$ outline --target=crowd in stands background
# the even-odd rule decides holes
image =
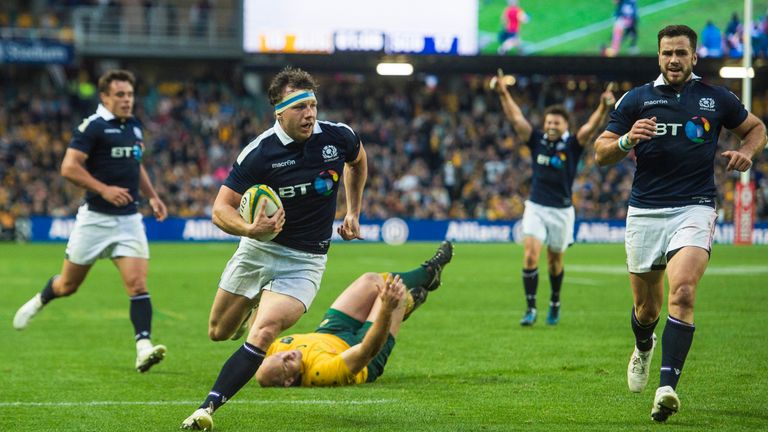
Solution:
[[[319,118],[341,119],[359,133],[369,153],[369,182],[364,198],[363,217],[369,219],[396,217],[424,219],[471,218],[494,220],[518,219],[522,215],[531,173],[529,151],[503,119],[498,101],[481,76],[445,78],[437,84],[347,75],[318,76],[320,84]],[[145,165],[151,177],[158,179],[158,193],[165,198],[171,216],[209,218],[214,197],[241,149],[275,120],[263,95],[247,93],[241,77],[222,74],[187,81],[139,82],[135,113],[145,126]],[[17,218],[31,215],[74,216],[80,191],[63,180],[58,170],[74,126],[95,111],[97,96],[89,72],[76,70],[66,88],[58,88],[42,73],[35,79],[5,76],[16,84],[3,87],[0,119],[0,216]],[[634,166],[630,159],[610,168],[598,168],[588,152],[574,184],[574,205],[579,219],[624,219]],[[527,116],[536,123],[546,105],[563,100],[574,115],[571,126],[583,123],[604,83],[570,78],[534,76],[521,77],[513,90]],[[717,202],[722,221],[732,221],[735,174],[724,173],[725,159],[718,161],[716,174],[721,193]],[[768,220],[768,158],[764,154],[756,163],[752,173],[758,187],[758,220]],[[753,97],[753,111],[765,121],[768,93]],[[732,136],[720,140],[724,149],[736,145]],[[343,201],[338,208],[342,216],[345,208]]]
[[[718,26],[714,19],[707,22],[703,29],[699,29],[700,39],[698,54],[702,57],[718,57],[739,58],[743,57],[744,44],[743,44],[744,24],[738,12],[733,12],[727,22],[722,22],[722,26]],[[751,25],[752,52],[755,58],[768,58],[768,9],[759,14],[755,11],[756,15]]]

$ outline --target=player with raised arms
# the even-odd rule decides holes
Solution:
[[[266,351],[277,335],[292,326],[309,308],[318,290],[325,267],[332,234],[339,184],[343,177],[348,211],[338,232],[344,240],[360,239],[359,215],[367,172],[366,155],[359,137],[345,124],[317,120],[316,83],[310,74],[300,69],[286,68],[275,76],[268,89],[269,100],[274,107],[276,122],[243,149],[214,201],[212,221],[225,232],[242,237],[239,246],[223,271],[211,310],[209,324],[209,337],[215,341],[237,338],[250,327],[245,343],[225,362],[212,388],[198,409],[181,424],[184,429],[200,429],[200,416],[211,415],[251,379],[263,361]],[[240,216],[239,209],[243,193],[256,184],[266,184],[276,191],[283,206],[271,216],[266,216],[263,201],[252,222],[248,223]],[[270,233],[278,233],[271,241],[256,240]]]
[[[625,241],[626,259],[633,299],[630,321],[635,337],[635,346],[628,365],[627,379],[630,392],[642,392],[647,384],[656,338],[654,330],[658,322],[664,298],[664,282],[665,268],[669,287],[667,320],[663,331],[660,380],[654,399],[651,416],[654,421],[665,421],[681,407],[676,388],[694,336],[694,304],[698,284],[708,265],[717,215],[715,209],[716,192],[714,168],[721,128],[729,129],[743,141],[738,149],[724,151],[720,155],[728,160],[726,170],[746,171],[766,144],[766,128],[756,116],[747,112],[736,96],[724,87],[706,84],[692,72],[696,62],[697,33],[686,25],[669,25],[658,32],[658,62],[661,72],[656,80],[631,90],[621,97],[606,129],[596,141],[596,160],[601,166],[615,164],[633,151],[637,162],[627,213]]]
[[[538,264],[542,246],[547,245],[547,261],[551,292],[547,323],[554,326],[560,320],[560,294],[564,275],[563,254],[574,241],[575,210],[572,204],[572,187],[580,158],[607,117],[610,107],[614,102],[611,86],[601,94],[599,104],[586,123],[580,127],[575,136],[569,133],[569,114],[561,104],[547,107],[544,113],[543,130],[534,130],[509,92],[506,85],[501,85],[507,80],[500,68],[493,86],[499,95],[504,112],[518,136],[530,148],[533,165],[530,198],[526,201],[522,222],[524,237],[524,255],[522,276],[527,306],[526,312],[520,322],[521,326],[532,326],[537,320],[536,298],[538,283]]]

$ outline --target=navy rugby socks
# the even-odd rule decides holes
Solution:
[[[648,351],[652,349],[653,345],[653,333],[658,322],[658,318],[653,322],[649,324],[641,324],[637,319],[634,306],[631,311],[631,327],[636,339],[636,347],[641,351]]]
[[[559,275],[554,275],[550,273],[549,277],[551,288],[551,295],[550,302],[555,305],[559,305],[560,299],[560,294],[563,280],[564,276],[564,270],[562,270]]]
[[[523,269],[522,273],[524,290],[525,290],[526,300],[528,309],[536,309],[536,295],[538,283],[538,268],[534,268],[532,269]]]
[[[149,293],[143,293],[130,298],[130,318],[134,328],[136,340],[145,339],[150,339],[151,333],[152,307]]]
[[[200,406],[200,408],[208,408],[212,403],[214,411],[225,403],[239,391],[244,385],[250,381],[262,363],[265,357],[265,352],[252,344],[246,342],[239,349],[232,354],[222,368],[218,377],[204,402]]]
[[[48,281],[46,285],[40,293],[40,298],[43,305],[45,305],[55,298],[57,297],[53,290],[52,285],[53,282],[58,275],[53,275]]]
[[[692,344],[695,326],[684,322],[669,315],[662,336],[662,352],[660,378],[660,382],[659,387],[670,386],[674,389],[678,383],[687,355]]]

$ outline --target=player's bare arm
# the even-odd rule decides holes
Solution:
[[[721,153],[720,155],[729,159],[726,171],[735,170],[743,172],[751,168],[753,159],[757,156],[765,149],[768,138],[766,135],[766,127],[755,115],[750,113],[744,121],[736,128],[732,130],[742,141],[740,148],[737,150],[729,150]]]
[[[510,94],[504,82],[504,74],[502,70],[498,68],[497,73],[495,89],[499,95],[503,110],[507,119],[511,122],[516,133],[523,141],[527,142],[531,135],[532,131],[532,127],[531,125],[524,116],[520,108]]]
[[[359,152],[357,158],[353,161],[346,164],[344,179],[347,211],[342,225],[338,227],[337,232],[344,240],[363,239],[360,232],[359,219],[361,211],[363,190],[367,179],[367,158],[365,150],[361,142]]]
[[[143,166],[140,166],[139,187],[143,195],[149,198],[149,203],[153,211],[153,213],[156,219],[161,222],[167,218],[167,209],[163,201],[159,197],[155,190],[145,169]]]
[[[598,165],[603,166],[614,164],[624,158],[632,148],[641,143],[650,140],[655,136],[656,124],[656,117],[645,119],[640,119],[635,122],[630,130],[627,134],[620,136],[612,132],[608,131],[603,132],[597,139],[595,143],[595,157]]]
[[[607,118],[610,111],[610,107],[614,105],[616,101],[612,91],[613,83],[611,83],[605,91],[601,94],[600,101],[597,108],[590,116],[588,120],[577,132],[577,140],[580,145],[587,146],[594,138],[597,131],[603,124]]]
[[[226,186],[221,186],[214,203],[212,211],[212,222],[218,227],[229,234],[254,238],[269,233],[279,233],[283,228],[285,221],[285,213],[282,207],[272,216],[268,217],[265,212],[265,203],[260,201],[256,215],[252,224],[246,223],[240,215],[238,209],[242,195],[238,193]]]
[[[386,342],[390,327],[393,313],[400,304],[404,297],[405,293],[405,286],[402,282],[399,275],[394,277],[390,275],[382,286],[377,286],[381,303],[381,307],[377,316],[374,322],[360,344],[354,346],[341,353],[341,356],[353,375],[359,373],[379,352]]]
[[[121,187],[108,185],[100,181],[91,175],[87,170],[85,165],[88,155],[82,151],[71,148],[68,148],[65,153],[60,172],[62,176],[71,182],[90,191],[98,194],[107,201],[116,206],[120,207],[130,204],[133,200],[129,189]]]

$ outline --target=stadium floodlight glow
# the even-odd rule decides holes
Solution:
[[[379,75],[388,76],[408,76],[412,75],[414,68],[410,63],[388,63],[382,62],[377,65],[376,70]]]
[[[747,75],[744,67],[729,66],[725,66],[720,69],[719,73],[720,77],[725,78],[745,78]],[[748,78],[754,78],[754,69],[750,67],[748,70]]]

